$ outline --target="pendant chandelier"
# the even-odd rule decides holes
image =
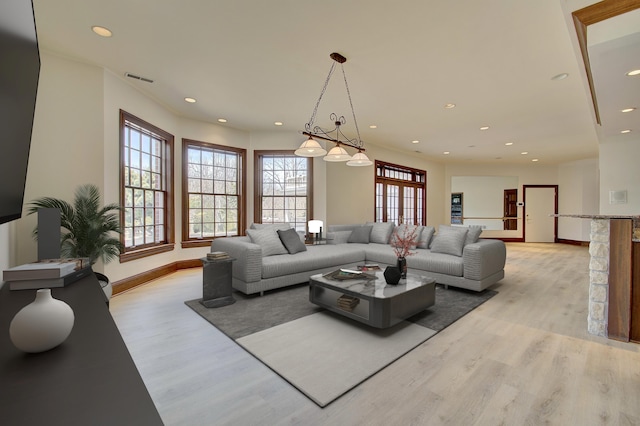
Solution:
[[[342,65],[347,59],[340,54],[335,52],[330,55],[333,62],[319,97],[317,101],[309,121],[305,125],[305,130],[301,133],[308,137],[295,152],[296,155],[306,157],[315,157],[324,156],[324,160],[330,162],[345,162],[349,166],[368,166],[373,164],[365,154],[364,144],[361,139],[345,73]],[[345,124],[346,120],[344,116],[339,116],[334,113],[330,113],[330,118],[336,127],[328,131],[315,124],[316,113],[336,66],[336,63],[340,63],[354,123],[356,129],[357,137],[350,139],[342,132],[341,126]],[[316,139],[327,141],[336,144],[328,152],[322,147]],[[346,151],[344,147],[348,147],[356,149],[357,153],[352,156]]]

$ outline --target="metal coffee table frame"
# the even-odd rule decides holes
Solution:
[[[357,279],[343,280],[337,280],[326,278],[319,274],[310,277],[309,288],[309,298],[310,302],[336,313],[376,328],[389,328],[435,304],[435,280],[431,278],[408,273],[406,279],[401,279],[399,285],[390,285],[386,283],[381,271],[376,271],[376,280]],[[338,298],[344,294],[359,299],[359,303],[351,310],[338,306]]]

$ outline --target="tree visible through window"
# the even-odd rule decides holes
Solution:
[[[298,231],[306,231],[307,221],[311,218],[312,206],[312,158],[301,157],[297,156],[291,151],[255,151],[255,158],[256,169],[255,179],[256,197],[254,217],[254,221],[258,223],[276,223],[287,222]]]
[[[121,167],[122,171],[121,202],[123,209],[121,216],[123,232],[122,241],[125,248],[125,253],[169,244],[173,242],[173,233],[171,224],[173,220],[172,185],[173,136],[166,132],[122,110],[120,116],[121,140]],[[145,255],[161,251],[172,250],[172,245],[159,250],[146,252]],[[129,260],[125,254],[120,260]]]
[[[422,225],[426,225],[426,171],[388,163],[375,161],[376,172],[375,181],[376,185],[375,204],[375,219],[379,222],[390,222]]]
[[[236,148],[183,139],[183,157],[184,161],[183,176],[184,187],[183,192],[183,240],[192,241],[196,240],[211,239],[215,237],[239,235],[244,225],[244,174],[245,150]]]

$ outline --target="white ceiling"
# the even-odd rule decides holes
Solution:
[[[181,116],[215,123],[219,117],[229,120],[223,125],[250,131],[300,132],[308,120],[332,62],[328,55],[335,50],[348,58],[345,69],[362,138],[366,143],[413,151],[439,161],[467,161],[497,163],[530,163],[534,157],[544,165],[598,156],[598,136],[582,67],[560,0],[476,0],[467,2],[424,0],[225,0],[33,0],[41,49],[105,67]],[[341,75],[336,72],[318,112],[317,124],[327,126],[331,111],[346,116],[345,134],[355,134]],[[101,38],[90,31],[93,25],[105,26],[114,32],[112,38]],[[153,79],[152,84],[124,78],[126,72]],[[570,73],[565,80],[554,81],[550,78],[561,73]],[[195,105],[184,102],[184,96],[197,98]],[[456,103],[456,109],[444,109],[445,103]],[[276,128],[274,121],[285,123]]]

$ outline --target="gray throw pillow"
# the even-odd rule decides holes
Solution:
[[[397,237],[403,238],[407,238],[413,231],[414,242],[409,249],[416,249],[418,245],[418,241],[420,240],[421,233],[424,226],[402,224],[395,227],[394,232],[393,232],[389,241],[389,244],[394,247],[398,246]]]
[[[271,228],[267,228],[263,229],[249,229],[246,231],[252,242],[260,246],[262,250],[262,255],[263,257],[280,254],[288,254],[287,250],[283,245],[276,231]]]
[[[424,226],[420,235],[417,246],[419,248],[427,249],[430,245],[434,234],[436,229],[432,226]]]
[[[431,245],[431,252],[449,254],[457,256],[462,256],[463,250],[468,232],[468,228],[459,228],[440,225],[437,233]]]
[[[327,239],[327,244],[343,244],[347,243],[352,232],[351,230],[347,231],[340,231],[328,232],[326,239]]]
[[[300,252],[307,251],[305,244],[301,240],[299,234],[292,228],[286,230],[277,230],[278,235],[282,243],[290,254],[294,254]]]
[[[372,230],[372,226],[362,226],[354,229],[348,239],[347,243],[363,243],[368,244],[370,241],[370,235]]]
[[[369,242],[373,243],[384,244],[388,244],[391,236],[396,225],[392,222],[367,222],[365,226],[371,226],[372,228],[371,233],[369,238]]]
[[[475,243],[479,240],[480,235],[482,232],[482,227],[479,225],[471,225],[467,228],[469,229],[467,235],[465,245]]]

